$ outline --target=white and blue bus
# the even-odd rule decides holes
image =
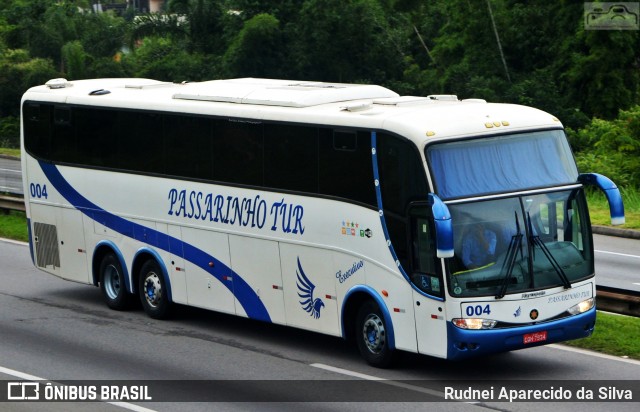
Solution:
[[[401,96],[380,86],[246,78],[179,84],[142,79],[53,80],[27,91],[22,98],[22,166],[32,259],[37,268],[67,280],[99,286],[109,308],[123,310],[137,297],[150,317],[166,318],[174,302],[356,340],[363,357],[372,365],[387,367],[398,349],[453,360],[589,336],[595,328],[593,243],[583,186],[596,185],[606,192],[614,224],[625,220],[619,191],[610,180],[598,174],[579,174],[560,121],[551,115],[532,108],[443,95],[423,97]]]

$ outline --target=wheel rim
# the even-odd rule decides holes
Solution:
[[[113,265],[109,265],[105,268],[104,277],[104,288],[109,299],[116,299],[120,293],[121,287],[121,277],[117,268]]]
[[[386,334],[383,321],[377,314],[369,314],[366,318],[363,324],[363,339],[368,350],[374,354],[378,354],[382,352],[386,343]]]
[[[162,298],[162,287],[159,276],[154,272],[150,272],[146,277],[144,283],[144,294],[146,301],[149,305],[154,308],[158,306]]]

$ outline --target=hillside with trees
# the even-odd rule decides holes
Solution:
[[[0,0],[0,146],[17,146],[19,130],[18,123],[20,97],[27,88],[60,76],[70,80],[101,77],[144,77],[176,82],[247,76],[381,84],[405,95],[456,94],[461,98],[481,98],[494,102],[509,102],[537,107],[556,115],[566,127],[581,169],[603,171],[622,186],[640,188],[640,38],[638,30],[585,30],[584,1],[441,0],[166,0],[162,13],[138,14],[132,9],[94,13],[91,0]],[[104,0],[103,4],[126,2]]]

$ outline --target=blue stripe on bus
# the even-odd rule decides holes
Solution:
[[[371,133],[372,160],[376,198],[379,215],[385,238],[390,252],[398,268],[404,277],[408,280],[410,279],[402,267],[393,246],[389,235],[384,216],[383,206],[380,183],[377,156],[377,135],[375,131]]]
[[[31,221],[29,217],[27,220],[28,237],[30,253],[31,259],[34,265],[36,264],[34,256],[34,252],[33,245],[32,236]]]
[[[182,249],[185,259],[207,272],[222,283],[235,297],[241,305],[249,318],[267,322],[271,322],[267,309],[254,290],[248,285],[246,281],[225,264],[202,250],[181,240],[114,215],[97,206],[79,193],[67,182],[55,165],[39,161],[40,166],[52,185],[57,189],[59,193],[77,209],[93,220],[96,214],[100,216],[99,223],[123,235],[168,252]]]
[[[595,307],[581,314],[547,322],[531,325],[523,325],[519,327],[494,329],[475,330],[461,329],[454,326],[452,322],[447,322],[447,359],[454,360],[461,360],[482,355],[509,351],[587,337],[593,333],[596,319],[596,309]],[[536,343],[524,344],[524,335],[538,332],[545,332],[547,336],[545,340]]]

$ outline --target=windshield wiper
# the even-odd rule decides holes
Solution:
[[[500,299],[505,296],[512,274],[516,261],[517,254],[519,249],[522,257],[522,234],[520,228],[518,216],[516,211],[515,218],[516,226],[517,230],[516,234],[512,236],[500,273],[502,273],[506,268],[506,273],[498,293],[495,297],[496,299]]]
[[[527,211],[528,222],[527,222],[529,234],[529,242],[532,246],[532,255],[530,259],[533,260],[535,259],[535,246],[541,247],[540,248],[547,259],[549,261],[561,280],[565,289],[571,288],[572,286],[569,280],[564,271],[557,261],[553,256],[545,244],[538,235],[534,235],[530,215]]]

